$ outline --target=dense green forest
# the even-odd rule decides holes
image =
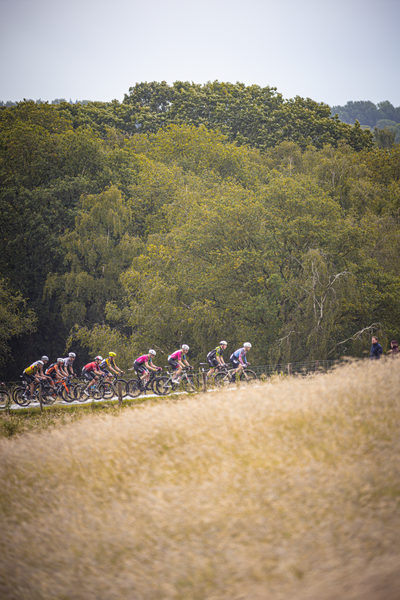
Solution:
[[[395,143],[400,143],[400,107],[395,107],[388,101],[381,102],[376,105],[369,101],[349,101],[343,106],[333,106],[331,110],[332,115],[337,114],[341,121],[350,124],[354,124],[357,120],[363,128],[368,128],[373,131],[376,143],[382,147],[391,147]]]
[[[0,266],[0,372],[3,379],[15,379],[25,366],[45,352],[53,360],[69,348],[77,352],[79,367],[93,354],[117,351],[119,364],[131,365],[135,356],[152,346],[159,350],[159,364],[165,364],[164,356],[185,342],[191,346],[190,360],[194,363],[224,337],[232,351],[246,340],[253,342],[252,362],[260,364],[365,355],[372,332],[378,333],[384,346],[400,331],[400,223],[400,145],[381,148],[369,130],[342,122],[327,105],[298,97],[286,101],[275,89],[214,82],[202,86],[178,81],[172,86],[156,82],[139,84],[129,90],[123,101],[48,104],[26,101],[0,108],[1,255]]]

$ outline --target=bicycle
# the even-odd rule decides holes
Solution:
[[[76,398],[75,397],[74,390],[77,384],[72,384],[70,378],[64,378],[54,382],[53,393],[54,401],[58,398],[63,401],[69,403],[73,402]]]
[[[8,407],[11,403],[11,397],[7,390],[5,388],[5,384],[4,382],[0,382],[0,409]]]
[[[173,378],[176,372],[167,371],[168,376],[163,376],[159,377],[156,386],[156,393],[160,395],[167,395],[173,392],[176,392],[180,388],[186,391],[191,392],[195,392],[196,390],[195,386],[194,375],[187,372],[192,370],[188,368],[184,368],[177,382]]]
[[[245,365],[242,371],[239,376],[239,374],[235,372],[234,373],[235,369],[229,369],[226,365],[226,368],[222,367],[216,375],[214,379],[216,387],[225,387],[232,384],[237,382],[237,381],[249,383],[253,383],[257,380],[257,376],[255,372],[250,370]]]
[[[146,394],[146,392],[150,390],[155,394],[159,395],[161,394],[157,391],[157,387],[160,381],[163,377],[156,374],[159,371],[150,371],[150,377],[147,381],[143,381],[138,375],[137,379],[132,379],[128,381],[127,386],[127,395],[133,398],[139,397],[142,393]]]
[[[212,386],[216,384],[215,381],[216,376],[221,372],[229,370],[228,369],[228,365],[224,364],[214,367],[214,372],[208,377],[207,378],[207,386],[210,385]],[[201,368],[200,372],[201,374],[206,373],[210,370],[210,366],[209,363],[200,363]]]
[[[129,381],[122,379],[118,378],[115,374],[111,379],[106,379],[103,384],[109,384],[112,386],[106,386],[104,394],[104,399],[109,399],[118,394],[118,383],[121,383],[122,398],[126,397],[128,393],[128,387]]]
[[[111,382],[105,381],[105,376],[101,376],[103,377],[99,377],[97,381],[92,380],[89,385],[87,384],[77,384],[74,389],[74,393],[75,399],[80,402],[84,402],[91,398],[94,400],[98,400],[112,397],[114,394],[114,389]]]
[[[33,394],[31,397],[28,383],[24,380],[21,385],[16,387],[13,391],[12,398],[14,402],[20,406],[26,407],[32,402],[40,402],[39,395],[41,389],[42,399],[42,404],[52,405],[56,398],[54,391],[54,387],[46,380],[41,380],[35,383]]]

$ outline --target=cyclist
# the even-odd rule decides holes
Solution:
[[[24,379],[27,383],[29,387],[29,398],[33,398],[34,387],[35,383],[39,383],[41,379],[42,380],[46,380],[47,378],[43,371],[43,367],[45,363],[49,360],[47,356],[43,355],[41,359],[36,361],[24,370],[22,375]]]
[[[63,360],[62,371],[64,377],[74,377],[75,375],[73,367],[73,364],[76,357],[76,353],[70,352],[67,357],[62,359]]]
[[[210,377],[214,373],[215,369],[220,367],[226,364],[223,357],[223,352],[227,347],[227,342],[224,340],[222,340],[219,345],[207,354],[207,361],[210,366],[210,369],[207,374],[207,377]]]
[[[142,382],[147,383],[150,378],[149,370],[156,371],[162,370],[162,368],[154,365],[152,361],[153,357],[156,356],[156,352],[154,349],[150,349],[147,354],[141,356],[135,359],[134,364],[134,368],[138,376]]]
[[[84,378],[89,382],[86,387],[83,391],[86,395],[90,395],[87,389],[91,383],[97,382],[100,377],[104,375],[103,371],[100,368],[100,362],[104,359],[99,355],[95,357],[93,362],[89,363],[82,368],[82,374]]]
[[[193,368],[186,359],[186,355],[189,350],[189,346],[187,344],[183,344],[180,349],[168,356],[168,362],[172,368],[175,372],[172,380],[175,384],[178,382],[183,369],[186,365],[189,369]]]
[[[46,370],[45,375],[50,376],[53,383],[57,383],[63,379],[65,377],[63,369],[65,359],[61,358],[57,358],[56,362],[50,365],[50,367]]]
[[[121,375],[124,373],[115,363],[116,352],[109,352],[109,357],[102,360],[100,364],[100,368],[106,375],[108,380],[112,378],[110,371],[112,371],[116,376]]]
[[[234,370],[231,371],[231,376],[234,378],[236,374],[240,374],[243,370],[244,366],[248,366],[249,364],[246,357],[247,352],[251,349],[252,345],[248,342],[244,342],[243,347],[235,351],[230,357],[230,362],[232,363]]]

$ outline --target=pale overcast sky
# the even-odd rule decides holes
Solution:
[[[323,0],[141,0],[0,0],[0,100],[40,99],[49,101],[59,98],[78,100],[122,101],[131,86],[144,81],[188,81],[201,84],[214,80],[275,87],[287,99],[297,95],[334,105],[343,105],[349,100],[390,101],[395,107],[400,105],[399,49],[400,0],[341,0],[327,2]]]

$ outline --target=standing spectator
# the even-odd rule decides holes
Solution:
[[[394,341],[391,341],[391,348],[388,352],[392,357],[396,357],[399,353],[398,346],[398,344],[396,340],[392,340]]]
[[[382,354],[382,348],[380,344],[378,343],[378,339],[376,336],[372,336],[372,344],[370,352],[370,358],[371,360],[380,359],[380,358]]]

